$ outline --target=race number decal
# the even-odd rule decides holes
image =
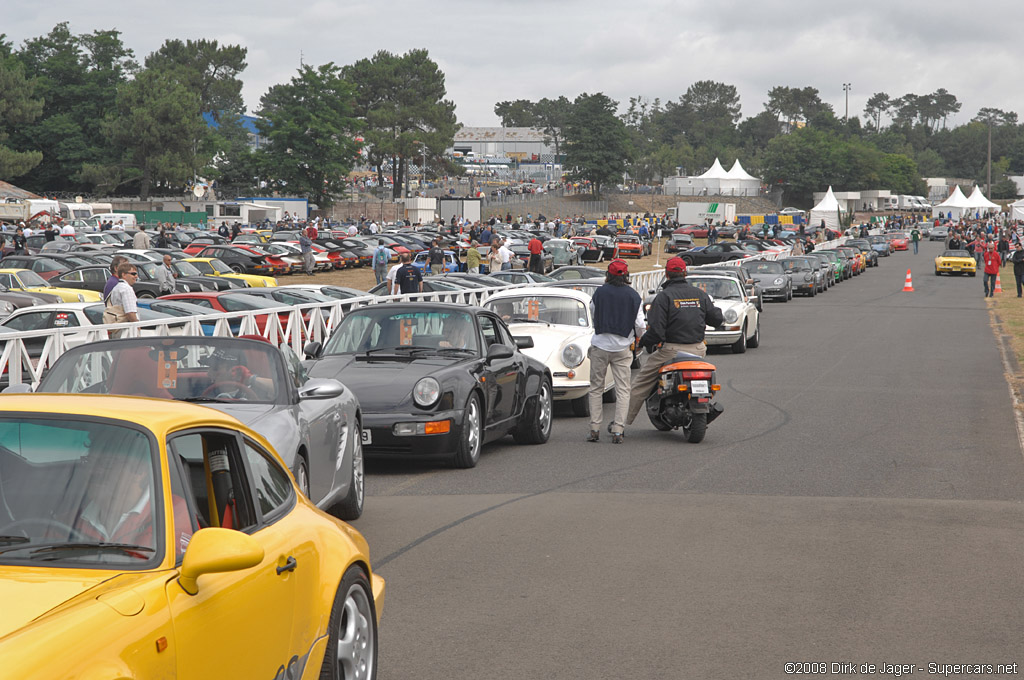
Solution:
[[[177,361],[177,351],[172,351],[168,352],[160,351],[158,354],[158,384],[165,389],[172,389],[176,388]]]
[[[412,319],[402,319],[400,322],[400,346],[408,346],[412,345],[414,320]]]
[[[540,305],[539,300],[533,299],[535,300],[529,300],[527,306],[527,316],[530,321],[539,321],[540,313]]]

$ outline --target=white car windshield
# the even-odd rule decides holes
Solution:
[[[709,295],[716,299],[722,299],[743,300],[743,295],[738,283],[732,280],[692,277],[687,280],[690,284],[702,290]]]
[[[566,325],[578,327],[586,327],[590,325],[588,307],[573,297],[541,296],[528,296],[506,297],[486,302],[484,306],[492,310],[503,318],[507,323],[528,322],[542,322],[558,325]]]

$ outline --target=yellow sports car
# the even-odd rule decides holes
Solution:
[[[0,284],[11,290],[22,290],[29,293],[45,293],[59,296],[63,302],[102,302],[101,294],[93,291],[56,287],[52,285],[36,273],[27,269],[0,269]]]
[[[203,275],[214,276],[222,276],[236,279],[247,282],[250,287],[276,287],[278,283],[276,278],[271,276],[254,275],[235,272],[220,260],[216,258],[196,258],[185,258],[185,261],[192,263]]]
[[[939,256],[935,258],[935,273],[937,276],[943,274],[959,274],[966,273],[973,277],[976,276],[976,262],[972,255],[965,250],[946,250]]]
[[[367,542],[353,527],[322,513],[301,493],[284,465],[262,437],[227,415],[200,405],[137,397],[9,394],[0,399],[0,675],[12,678],[374,678],[376,669],[379,617],[385,591],[384,581],[370,570]],[[169,385],[176,381],[176,361],[160,352],[159,377]]]

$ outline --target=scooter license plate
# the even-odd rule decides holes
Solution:
[[[697,395],[707,395],[710,393],[708,381],[704,380],[700,381],[692,381],[690,390],[692,394]]]

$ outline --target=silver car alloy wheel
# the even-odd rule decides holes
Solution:
[[[351,484],[353,484],[356,491],[357,500],[359,507],[362,507],[364,502],[365,486],[364,460],[361,439],[361,427],[357,427],[354,438],[352,460],[352,477]]]
[[[309,482],[308,473],[304,459],[300,455],[296,475],[296,481],[301,491],[308,497],[309,495]]]
[[[373,651],[375,646],[372,608],[365,590],[359,584],[353,584],[346,594],[338,632],[337,655],[340,677],[346,680],[359,680],[372,678],[374,674],[374,658]]]
[[[469,449],[470,458],[474,460],[478,458],[480,450],[480,421],[479,408],[475,399],[471,399],[466,413],[466,417],[464,427],[468,428],[467,438],[467,442]]]
[[[552,422],[552,401],[550,389],[546,379],[542,384],[541,392],[538,396],[539,401],[538,418],[542,433],[547,436],[550,430]]]

